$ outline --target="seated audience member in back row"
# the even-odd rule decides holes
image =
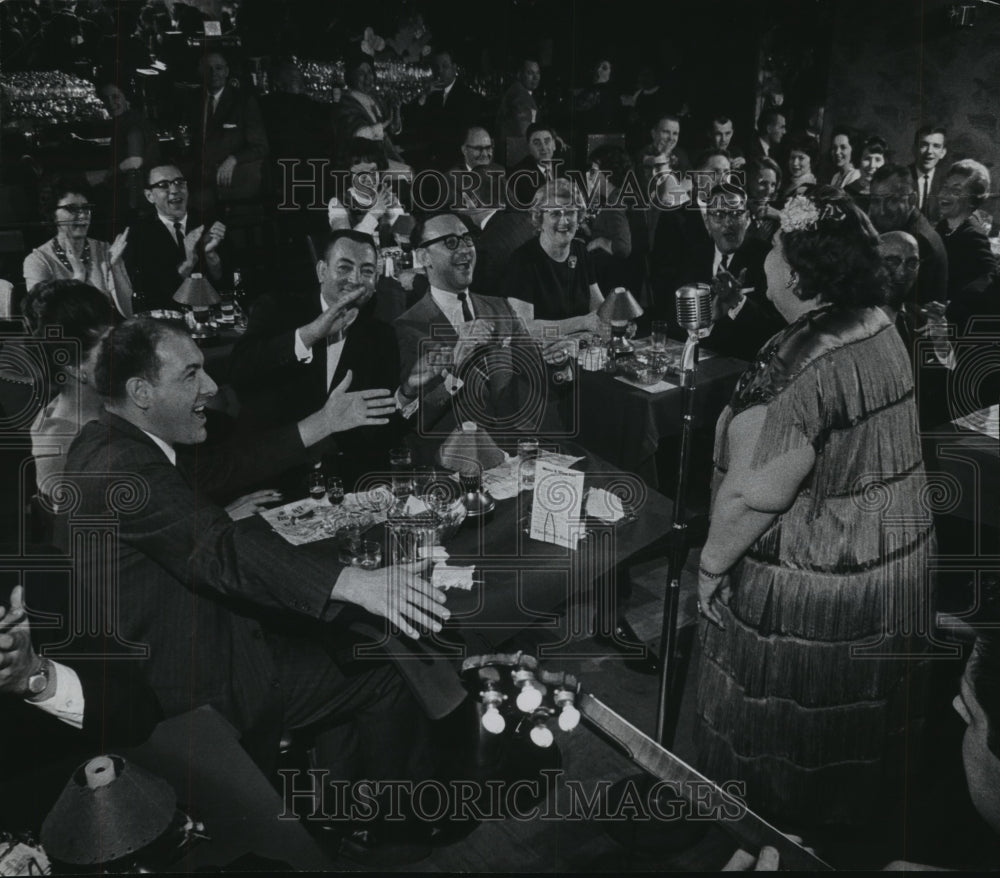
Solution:
[[[219,248],[227,234],[224,224],[216,220],[206,230],[190,213],[188,180],[175,165],[162,165],[149,169],[144,195],[155,210],[154,215],[138,219],[128,230],[128,242],[123,256],[135,297],[136,310],[177,309],[173,297],[184,280],[194,273],[202,273],[213,284],[224,283],[224,270]]]
[[[561,160],[557,158],[557,146],[556,133],[552,127],[543,123],[530,124],[525,135],[528,147],[528,155],[508,169],[507,204],[517,210],[528,210],[531,206],[534,195],[540,186],[563,176]]]
[[[128,233],[118,235],[112,245],[88,237],[93,206],[89,188],[81,178],[61,177],[45,182],[40,191],[40,214],[55,227],[55,236],[28,254],[22,267],[28,292],[43,281],[71,279],[87,283],[99,290],[120,309],[131,300],[132,288],[122,260]]]

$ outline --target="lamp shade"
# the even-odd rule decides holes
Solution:
[[[41,827],[41,839],[46,851],[57,860],[72,865],[90,865],[114,861],[140,850],[160,837],[170,826],[176,812],[176,798],[173,788],[164,780],[116,755],[106,755],[93,758],[75,771]]]
[[[462,476],[477,477],[483,471],[491,469],[504,462],[505,456],[487,432],[479,430],[476,422],[465,422],[444,441],[439,452],[439,459],[442,465],[459,472]]]
[[[607,297],[598,309],[597,313],[599,318],[606,323],[624,323],[635,319],[643,314],[643,309],[628,290],[622,287],[616,287]]]
[[[209,281],[201,273],[193,273],[185,279],[173,296],[173,300],[188,307],[203,309],[217,304],[221,301],[219,295]]]

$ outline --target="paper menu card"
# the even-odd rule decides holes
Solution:
[[[532,539],[574,549],[582,532],[581,511],[584,493],[584,473],[559,465],[540,457],[536,462],[535,480],[529,534]]]

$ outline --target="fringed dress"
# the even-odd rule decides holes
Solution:
[[[928,557],[933,545],[932,521],[922,502],[926,483],[916,420],[912,375],[908,355],[892,323],[879,309],[841,310],[828,306],[807,314],[776,335],[741,379],[717,426],[715,488],[725,474],[728,460],[727,433],[732,418],[752,406],[766,405],[766,416],[753,461],[755,468],[809,442],[816,453],[815,465],[790,508],[778,516],[731,571],[733,592],[723,630],[703,622],[701,630],[702,660],[697,703],[701,770],[716,781],[743,780],[749,807],[788,827],[856,823],[878,813],[887,797],[901,790],[904,759],[913,757],[922,724],[927,663],[903,654],[919,653],[929,611],[930,589]]]

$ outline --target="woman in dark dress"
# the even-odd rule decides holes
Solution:
[[[948,318],[963,325],[969,314],[964,293],[970,284],[980,284],[997,268],[987,235],[977,220],[973,218],[973,212],[984,203],[990,192],[991,181],[988,169],[975,160],[967,159],[955,163],[948,169],[940,190],[938,200],[941,218],[937,226],[937,230],[944,244],[948,259]]]
[[[502,295],[507,298],[516,314],[523,319],[530,329],[554,326],[564,333],[585,330],[597,331],[600,325],[595,312],[604,299],[596,280],[586,244],[575,238],[585,206],[578,189],[567,179],[559,178],[540,187],[531,205],[530,217],[539,235],[516,250],[511,258],[501,287]]]

